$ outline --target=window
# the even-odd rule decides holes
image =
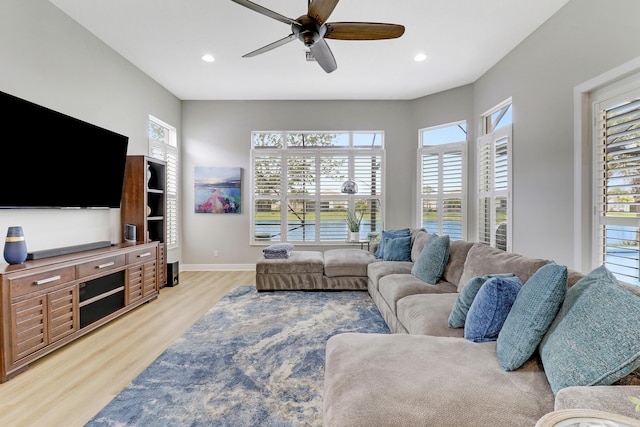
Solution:
[[[618,280],[636,285],[640,285],[640,259],[638,251],[640,240],[640,79],[636,88],[615,95],[610,91],[598,92],[594,97],[593,109],[594,125],[594,181],[593,185],[594,191],[594,265],[604,265],[615,275]]]
[[[512,146],[511,102],[509,99],[483,116],[484,130],[485,134],[478,139],[477,149],[478,169],[478,241],[505,250],[511,250],[512,222],[511,208],[512,194],[511,162]]]
[[[419,137],[418,162],[418,175],[419,181],[418,190],[419,210],[418,214],[419,222],[418,227],[425,228],[429,233],[448,234],[452,240],[466,239],[466,229],[465,225],[466,213],[466,153],[467,139],[466,122],[462,121],[455,123],[422,129]]]
[[[148,123],[149,153],[150,157],[161,159],[166,162],[166,177],[167,181],[166,186],[166,238],[167,248],[171,249],[178,246],[178,202],[177,198],[178,180],[178,163],[177,134],[175,128],[151,116],[150,115]]]
[[[381,231],[383,226],[384,146],[382,132],[252,132],[252,232],[252,243],[287,242],[305,244],[332,244],[345,241],[348,233],[346,219],[347,209],[356,210],[362,217],[361,236],[366,236],[368,232]],[[356,194],[345,194],[341,192],[342,184],[349,179],[356,182],[359,189]]]

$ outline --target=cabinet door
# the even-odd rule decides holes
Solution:
[[[144,264],[144,296],[149,296],[153,294],[158,292],[157,277],[157,264],[156,260],[148,262]]]
[[[127,298],[124,304],[128,305],[135,302],[139,300],[143,297],[143,287],[144,269],[143,264],[138,264],[127,269],[127,289],[125,293]]]
[[[47,299],[46,294],[40,295],[11,305],[12,327],[12,361],[16,361],[46,346],[49,341],[48,332]]]
[[[49,343],[52,343],[66,336],[71,334],[79,329],[78,300],[78,286],[76,285],[47,294],[49,329]]]

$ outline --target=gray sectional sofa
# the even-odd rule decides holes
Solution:
[[[452,241],[445,269],[437,283],[425,283],[411,272],[430,235],[423,230],[411,230],[411,261],[377,261],[367,263],[367,289],[393,334],[366,334],[346,333],[333,336],[327,342],[324,391],[324,423],[326,427],[368,426],[534,426],[540,418],[554,410],[580,408],[612,412],[640,420],[640,414],[627,396],[640,397],[637,369],[640,364],[640,293],[634,288],[624,289],[617,283],[603,295],[591,295],[598,287],[577,286],[574,293],[581,292],[581,298],[567,292],[556,317],[543,337],[544,353],[538,348],[522,366],[507,372],[498,361],[498,341],[474,342],[464,337],[464,328],[448,327],[449,317],[465,285],[476,277],[500,273],[513,274],[526,287],[528,282],[550,260],[530,258],[468,241]],[[611,358],[617,366],[603,374],[588,372],[591,377],[584,379],[580,363],[586,364],[585,370],[602,369],[599,356],[594,361],[589,358],[600,353],[607,364]],[[578,320],[585,318],[576,329],[577,343],[584,343],[585,349],[561,334],[575,320],[577,311]],[[566,271],[566,290],[585,277],[576,271]],[[609,336],[611,330],[596,330],[617,316],[615,337]],[[596,333],[596,345],[578,334],[591,336]],[[589,274],[582,283],[602,279]],[[591,385],[562,386],[571,383]],[[536,288],[529,284],[529,295]],[[608,345],[608,349],[597,348],[601,344]],[[542,280],[537,275],[530,283]]]

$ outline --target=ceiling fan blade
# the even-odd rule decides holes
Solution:
[[[288,36],[282,39],[276,41],[270,44],[251,52],[247,54],[243,55],[243,57],[252,57],[266,52],[276,48],[292,41],[297,38],[293,33]]]
[[[327,31],[324,37],[329,39],[352,40],[374,40],[398,38],[404,34],[405,27],[401,25],[384,23],[352,22],[335,22],[326,24]]]
[[[234,2],[266,16],[287,24],[300,26],[300,23],[292,19],[282,15],[267,8],[247,0],[231,0]]]
[[[335,59],[326,41],[321,38],[310,47],[311,52],[320,66],[324,69],[325,72],[330,73],[337,69],[337,64]]]
[[[308,10],[308,15],[314,19],[321,25],[325,23],[334,10],[339,0],[313,0],[309,3]]]

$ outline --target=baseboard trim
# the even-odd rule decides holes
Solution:
[[[180,264],[180,272],[185,271],[255,271],[257,265],[253,264]]]

